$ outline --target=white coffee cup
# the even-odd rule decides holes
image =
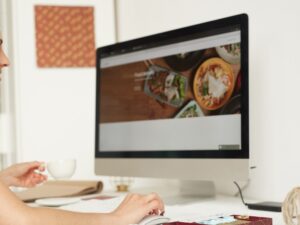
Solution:
[[[74,159],[60,159],[62,160],[57,160],[48,162],[47,165],[47,170],[51,176],[55,179],[68,179],[72,177],[76,169],[76,160]]]

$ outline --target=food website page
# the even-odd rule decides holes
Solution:
[[[240,30],[181,42],[102,58],[100,63],[101,67],[99,94],[99,151],[105,152],[118,151],[133,151],[216,150],[241,150],[241,81],[242,77],[240,59],[241,59]]]

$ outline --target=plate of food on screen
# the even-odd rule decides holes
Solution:
[[[202,59],[203,61],[203,56],[204,50],[198,50],[200,51],[186,52],[185,52],[177,54],[164,57],[165,62],[174,70],[177,71],[185,71],[195,67]]]
[[[219,56],[229,63],[232,64],[238,64],[240,63],[241,55],[241,50],[240,43],[231,43],[233,44],[224,45],[217,47],[216,46],[216,50]]]
[[[174,107],[179,107],[183,104],[187,89],[187,85],[188,81],[187,78],[180,74],[162,67],[155,65],[150,65],[147,74],[148,74],[145,81],[144,92],[148,95],[154,98],[160,102],[165,103]]]
[[[222,107],[228,100],[232,94],[234,87],[234,76],[233,72],[232,67],[221,58],[210,58],[201,64],[197,70],[194,77],[193,86],[194,95],[196,100],[202,109],[211,110],[216,110]]]
[[[199,106],[195,100],[191,100],[176,114],[175,118],[188,118],[204,116],[204,114]]]

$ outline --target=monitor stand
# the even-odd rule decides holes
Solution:
[[[189,180],[188,180],[183,180],[179,181],[179,192],[180,196],[185,197],[192,197],[205,198],[209,198],[214,197],[216,193],[215,188],[214,182],[212,181]]]
[[[181,204],[189,203],[197,201],[205,200],[213,198],[216,196],[216,190],[215,185],[213,181],[188,180],[182,180],[178,181],[178,193],[175,195],[173,194],[163,197],[164,202],[168,205]]]

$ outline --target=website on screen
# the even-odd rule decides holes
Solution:
[[[241,63],[240,30],[192,40],[106,57],[101,59],[101,65],[99,109],[99,151],[141,151],[212,150],[241,149],[241,116],[240,112],[241,104]]]

